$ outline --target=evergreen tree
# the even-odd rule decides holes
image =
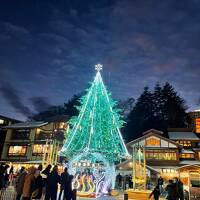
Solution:
[[[162,107],[163,119],[166,121],[166,125],[165,129],[170,128],[175,128],[185,127],[188,125],[189,119],[188,115],[186,112],[187,107],[186,107],[184,99],[179,96],[172,86],[168,82],[163,86],[162,93],[162,97],[163,103]]]
[[[62,155],[68,158],[71,158],[76,155],[83,152],[94,152],[99,153],[106,157],[110,162],[116,161],[128,155],[127,150],[122,138],[119,128],[123,125],[123,121],[121,120],[121,116],[117,113],[120,111],[116,109],[116,103],[111,99],[111,95],[107,91],[101,77],[100,70],[99,66],[97,64],[97,73],[93,82],[85,95],[81,97],[80,102],[81,105],[77,107],[79,112],[79,115],[72,118],[69,123],[72,129],[69,132],[68,137],[61,151],[61,155]]]
[[[130,114],[129,113],[127,124],[124,130],[125,139],[128,141],[139,136],[140,136],[141,132],[142,132],[146,130],[153,125],[151,123],[154,117],[154,109],[153,94],[150,92],[148,87],[145,87],[143,92],[139,98],[138,99]]]
[[[127,125],[124,129],[124,133],[125,137],[128,141],[142,135],[141,134],[145,131],[149,129],[157,129],[162,131],[166,134],[168,128],[180,128],[187,127],[190,119],[186,112],[187,106],[186,108],[184,99],[180,97],[171,85],[167,82],[162,88],[158,82],[154,87],[154,91],[152,93],[145,87],[144,91],[138,99],[133,109],[128,117]]]

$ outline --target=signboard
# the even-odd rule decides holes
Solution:
[[[196,133],[200,133],[200,118],[196,118]]]

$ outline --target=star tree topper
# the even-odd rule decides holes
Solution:
[[[99,64],[98,64],[96,65],[95,66],[95,70],[99,72],[102,70],[103,65]]]

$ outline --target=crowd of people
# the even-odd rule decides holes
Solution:
[[[153,195],[154,200],[159,200],[159,198],[161,195],[165,197],[166,197],[167,200],[184,200],[184,196],[183,183],[177,178],[172,179],[174,180],[169,180],[168,184],[165,187],[164,185],[164,181],[162,177],[159,177],[157,181],[156,187],[154,188],[149,197],[150,199]],[[116,189],[123,189],[125,190],[133,187],[132,177],[133,176],[129,175],[122,176],[119,172],[116,177]]]
[[[13,172],[13,166],[10,169],[8,173],[9,166],[1,164],[0,168],[0,190],[5,190],[11,183],[11,181],[14,186],[16,191],[16,200],[56,200],[58,192],[58,187],[60,184],[59,200],[73,200],[74,198],[72,187],[73,176],[68,173],[68,169],[65,168],[63,173],[59,174],[57,164],[53,167],[49,164],[43,171],[42,164],[37,167],[32,166],[26,170],[25,167],[21,167],[21,168],[16,175],[14,179]]]
[[[56,165],[53,167],[49,164],[43,171],[42,164],[37,167],[32,166],[26,170],[25,167],[21,167],[21,168],[14,178],[14,168],[8,165],[0,164],[0,190],[4,190],[11,184],[15,186],[16,194],[16,200],[56,200],[58,192],[58,184],[60,187],[59,200],[73,200],[74,198],[72,187],[73,176],[68,173],[68,169],[66,167],[61,174],[58,171],[58,166]],[[168,184],[164,187],[164,181],[162,177],[159,177],[156,186],[151,193],[149,197],[150,199],[153,195],[154,200],[159,200],[160,195],[166,193],[165,197],[169,200],[184,200],[183,183],[177,178],[172,179],[174,180],[169,180]],[[128,175],[123,176],[119,173],[116,177],[116,188],[125,190],[133,187],[132,176]]]
[[[132,176],[131,174],[123,176],[119,173],[118,173],[116,177],[116,189],[121,189],[125,190],[129,188],[132,188],[133,186]]]
[[[165,195],[167,200],[184,200],[184,196],[183,183],[177,178],[172,179],[174,180],[169,180],[169,181],[166,187],[163,187],[164,183],[164,181],[162,177],[159,177],[156,187],[153,190],[149,197],[150,199],[152,195],[154,198],[154,200],[159,200],[160,195],[166,191],[167,193],[167,195]]]

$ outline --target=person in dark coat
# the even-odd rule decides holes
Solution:
[[[66,188],[67,186],[67,182],[69,178],[69,175],[67,167],[65,167],[64,171],[61,175],[61,187],[59,196],[59,200],[61,200],[61,197],[63,192]]]
[[[42,172],[42,176],[44,184],[45,185],[46,185],[46,181],[50,173],[52,165],[51,167],[50,163]]]
[[[45,200],[55,200],[57,199],[57,195],[58,183],[60,184],[61,183],[61,179],[58,173],[58,167],[56,164],[53,168],[52,172],[51,172],[47,178],[46,185],[46,189]]]
[[[15,181],[16,187],[15,185],[17,195],[16,198],[16,200],[20,200],[22,195],[24,185],[25,179],[25,175],[26,177],[27,173],[25,169],[25,167],[22,167],[20,170],[20,171],[16,179],[16,183]]]
[[[42,165],[39,165],[39,166],[35,173],[35,180],[33,186],[32,200],[37,200],[41,199],[42,195],[43,183],[42,177],[40,173],[42,170]]]
[[[4,171],[4,165],[2,162],[0,165],[0,191],[3,187],[3,183]]]
[[[66,187],[64,189],[64,200],[73,200],[73,194],[72,185],[73,175],[69,175],[69,178],[68,176]]]
[[[120,189],[122,186],[122,177],[120,173],[118,173],[118,175],[116,177],[117,189]]]
[[[133,184],[132,175],[130,173],[129,178],[129,189],[132,188],[133,188]]]
[[[41,174],[43,182],[43,193],[42,191],[43,195],[44,197],[46,193],[46,185],[47,179],[50,174],[51,168],[52,166],[49,164],[42,172]]]
[[[149,197],[149,200],[153,194],[154,200],[159,200],[160,192],[159,186],[157,185],[152,192]]]
[[[176,185],[176,200],[184,200],[184,197],[183,184],[180,180],[181,179],[175,178],[175,181],[174,181]]]
[[[169,182],[166,188],[167,194],[167,199],[170,200],[176,200],[176,186],[173,182],[173,180],[169,180]]]
[[[164,192],[163,191],[163,185],[164,181],[162,177],[160,176],[158,179],[157,184],[159,187],[160,193]]]
[[[3,188],[7,188],[9,184],[9,176],[8,171],[9,165],[5,165],[4,170],[3,183]]]

